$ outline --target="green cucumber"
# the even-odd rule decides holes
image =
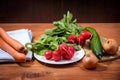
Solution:
[[[102,53],[102,47],[101,43],[100,38],[97,32],[94,28],[90,27],[87,27],[84,29],[90,32],[91,32],[92,36],[90,40],[90,47],[95,55],[97,56],[97,58],[101,59],[103,51]]]

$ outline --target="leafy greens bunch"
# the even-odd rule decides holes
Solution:
[[[83,29],[82,27],[77,25],[77,23],[76,19],[74,20],[73,21],[73,16],[68,10],[67,14],[64,14],[63,18],[61,20],[53,22],[54,26],[54,28],[52,28],[45,30],[44,34],[41,35],[38,39],[39,40],[37,40],[32,43],[32,47],[31,50],[36,53],[42,56],[46,50],[56,50],[61,43],[66,43],[66,44],[74,46],[76,50],[80,50],[80,46],[76,44],[72,44],[68,43],[67,37],[71,34],[79,35],[79,34]]]

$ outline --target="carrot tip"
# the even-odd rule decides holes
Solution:
[[[19,50],[23,52],[25,49],[24,47],[21,47]]]
[[[27,53],[29,52],[26,50],[24,50],[25,55]]]

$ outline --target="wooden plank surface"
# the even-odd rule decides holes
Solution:
[[[34,59],[30,62],[24,63],[0,63],[0,80],[120,80],[120,59],[115,60],[106,62],[99,63],[96,69],[92,70],[90,70],[84,69],[81,63],[81,61],[78,61],[78,62],[66,65],[50,65],[43,63],[42,63],[38,61],[33,58]],[[119,45],[120,45],[120,23],[82,23],[78,24],[81,25],[83,27],[90,26],[95,28],[100,35],[108,38],[112,38],[116,39]],[[33,41],[39,37],[43,32],[44,34],[44,30],[53,27],[53,25],[49,23],[33,23],[35,24],[29,23],[23,23],[25,24],[19,23],[14,24],[12,23],[7,23],[5,24],[0,24],[0,27],[4,28],[6,31],[19,29],[24,28],[31,29],[33,33]]]

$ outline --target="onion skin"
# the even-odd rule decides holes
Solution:
[[[109,54],[113,55],[117,53],[119,45],[118,47],[118,45],[116,41],[117,40],[111,39],[106,39],[102,44],[104,51]]]
[[[97,65],[99,60],[98,59],[91,51],[90,53],[85,55],[82,60],[83,67],[87,69],[92,69],[96,68]]]

